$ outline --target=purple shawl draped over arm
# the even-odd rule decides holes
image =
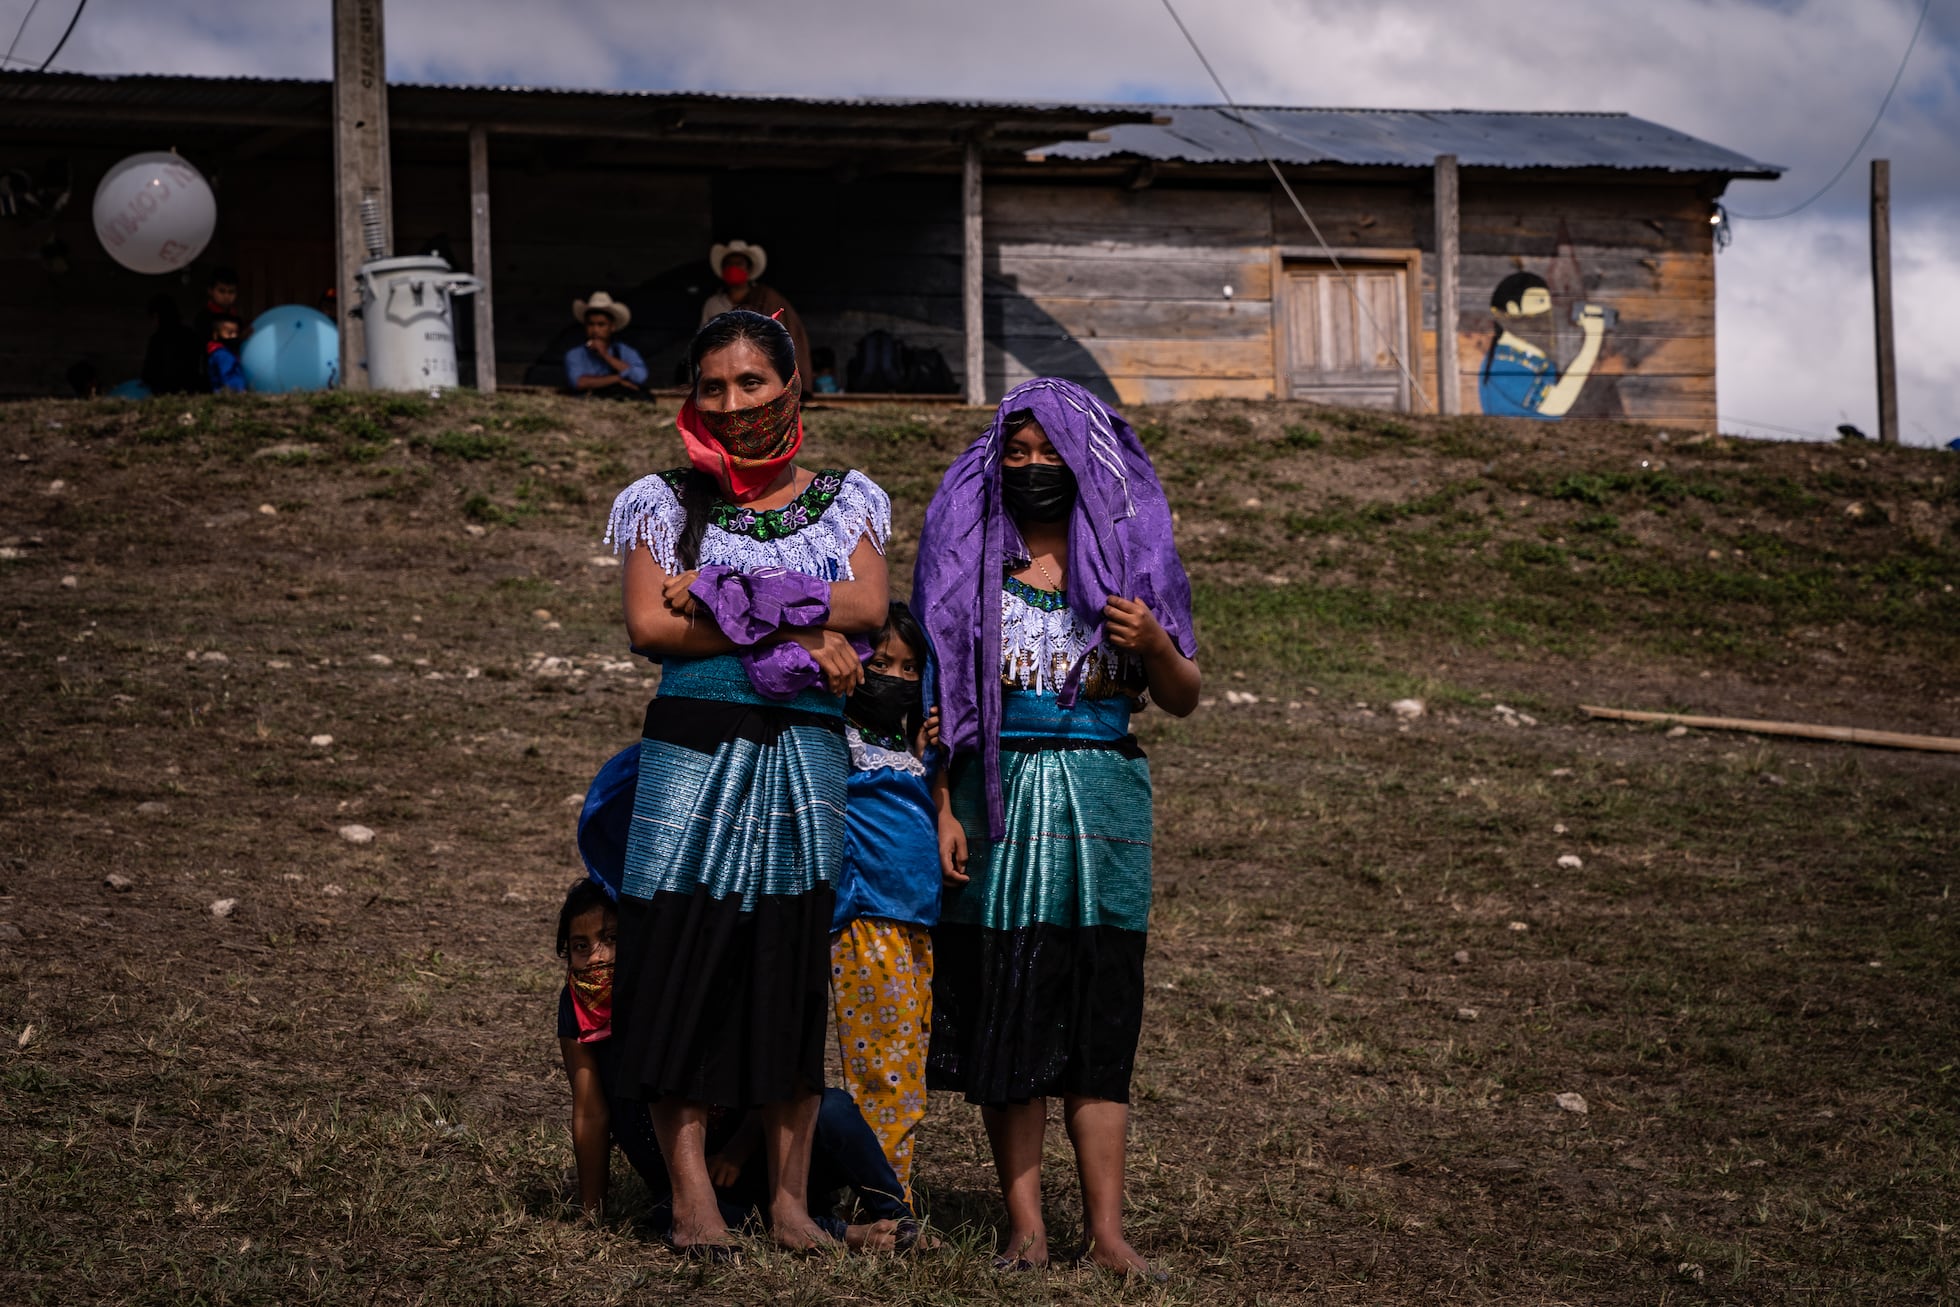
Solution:
[[[1109,595],[1143,600],[1185,657],[1196,656],[1189,581],[1175,547],[1170,509],[1149,457],[1127,421],[1074,382],[1039,377],[1015,388],[1001,401],[988,431],[953,462],[929,506],[919,544],[912,604],[938,654],[942,742],[954,753],[979,752],[983,760],[991,832],[996,839],[1005,833],[999,762],[1001,711],[1001,593],[1008,560],[1026,555],[1019,532],[1002,508],[1000,472],[1008,414],[1029,409],[1076,478],[1079,492],[1069,529],[1068,605],[1091,631],[1090,649],[1104,640],[1102,613]],[[1065,706],[1074,705],[1087,657],[1072,667],[1059,697]]]
[[[799,644],[788,641],[765,645],[759,643],[782,629],[819,627],[829,616],[830,583],[779,567],[768,567],[745,573],[718,564],[701,568],[689,591],[707,610],[725,635],[742,648],[739,656],[753,688],[768,699],[788,700],[804,690],[823,686],[823,674],[813,655]],[[851,639],[861,661],[870,656],[870,645],[861,639]]]

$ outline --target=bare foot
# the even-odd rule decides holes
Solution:
[[[859,1252],[889,1252],[895,1247],[898,1224],[895,1220],[886,1219],[872,1223],[846,1226],[845,1242],[848,1249]]]
[[[1044,1228],[1037,1228],[1031,1231],[1010,1230],[1004,1242],[1001,1257],[1010,1263],[1019,1262],[1034,1267],[1045,1267],[1049,1260],[1049,1252]]]
[[[675,1215],[669,1238],[670,1245],[679,1250],[700,1246],[724,1246],[734,1243],[717,1210],[711,1218],[687,1219],[678,1210]]]
[[[1083,1258],[1098,1268],[1124,1276],[1134,1275],[1154,1279],[1161,1279],[1162,1273],[1157,1271],[1120,1236],[1101,1238],[1092,1238]]]
[[[805,1212],[797,1211],[786,1218],[772,1213],[771,1228],[772,1237],[777,1246],[792,1252],[806,1252],[825,1251],[836,1248],[836,1241]]]

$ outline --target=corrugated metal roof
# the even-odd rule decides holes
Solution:
[[[829,97],[708,91],[591,88],[390,81],[390,92],[441,96],[494,95],[546,100],[713,103],[765,107],[770,105],[879,109],[930,108],[986,114],[1029,114],[1119,122],[1147,118],[1159,111],[1152,105],[1139,105],[886,96]],[[0,101],[47,103],[101,103],[196,106],[213,104],[310,105],[329,90],[330,82],[315,79],[137,74],[39,73],[0,69]]]
[[[1250,126],[1274,161],[1285,164],[1430,167],[1438,154],[1455,154],[1464,167],[1537,168],[1601,168],[1718,173],[1734,176],[1775,177],[1784,171],[1661,125],[1625,114],[1343,109],[1268,107],[1162,106],[1173,121],[1169,125],[1127,124],[1106,129],[1106,140],[1063,142],[1037,152],[1048,157],[1084,160],[1129,158],[1200,163],[1261,163],[1262,157],[1246,129]]]
[[[932,99],[916,97],[824,97],[660,90],[611,90],[391,82],[392,108],[406,125],[419,118],[528,106],[541,120],[575,118],[603,131],[607,121],[635,120],[668,106],[726,116],[730,124],[763,122],[772,109],[804,108],[881,122],[902,130],[905,110],[968,122],[985,119],[1008,132],[997,144],[1021,149],[1042,139],[1042,123],[1063,138],[1096,129],[1100,140],[1062,140],[1031,152],[1050,157],[1088,161],[1127,158],[1221,164],[1262,162],[1245,129],[1248,124],[1279,163],[1429,167],[1437,154],[1454,153],[1465,167],[1542,168],[1609,168],[1774,177],[1784,171],[1661,125],[1623,114],[1248,107]],[[173,111],[178,121],[209,112],[309,119],[326,111],[329,82],[306,79],[4,72],[0,72],[0,99],[15,127],[32,127],[78,113]],[[1168,115],[1168,126],[1149,121]]]

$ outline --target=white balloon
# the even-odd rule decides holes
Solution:
[[[216,223],[216,201],[210,186],[197,169],[175,153],[149,152],[130,156],[113,166],[98,185],[92,207],[94,227],[105,249],[119,264],[139,273],[159,274],[175,271],[190,263],[208,244]]]

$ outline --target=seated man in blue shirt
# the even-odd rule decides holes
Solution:
[[[568,386],[575,393],[616,398],[645,398],[648,372],[642,357],[630,346],[613,338],[630,323],[630,310],[603,291],[596,291],[589,300],[574,301],[574,316],[584,323],[588,335],[584,343],[566,352],[565,365]]]

